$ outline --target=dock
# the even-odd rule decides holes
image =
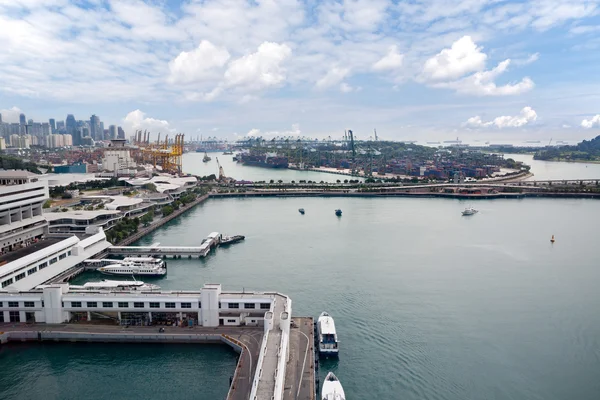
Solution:
[[[186,257],[190,258],[195,257],[199,258],[206,257],[212,249],[216,248],[220,243],[222,235],[217,232],[212,232],[203,240],[200,246],[160,246],[156,243],[150,246],[112,246],[107,249],[108,254],[123,256],[145,256],[159,258],[179,258]]]
[[[257,400],[262,399],[315,400],[315,385],[313,319],[309,317],[293,317],[289,338],[289,358],[284,376],[277,377],[282,371],[277,368],[282,361],[283,353],[278,352],[278,343],[273,340],[266,346],[269,354],[262,354],[265,341],[262,340],[265,336],[263,327],[233,327],[229,326],[211,327],[164,327],[164,332],[159,333],[158,327],[136,326],[125,327],[121,326],[86,324],[61,324],[57,325],[33,324],[0,324],[0,343],[35,341],[40,342],[121,342],[212,344],[226,343],[240,354],[235,370],[231,374],[231,380],[227,400]],[[277,385],[283,386],[283,397],[272,396]],[[256,394],[250,397],[257,386],[266,397]],[[281,335],[272,335],[271,339],[281,339]],[[272,360],[260,364],[268,358]]]

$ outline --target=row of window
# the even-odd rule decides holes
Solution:
[[[12,278],[2,281],[2,288],[6,287],[10,285],[14,282],[16,282],[45,268],[49,265],[51,265],[71,255],[71,249],[65,253],[63,253],[47,261],[27,270],[27,273],[23,272],[15,276],[14,279]]]
[[[130,308],[130,302],[117,302],[118,308]],[[72,308],[82,308],[82,302],[78,301],[74,301],[70,303]],[[113,308],[115,302],[102,302],[102,308]],[[133,308],[145,308],[145,302],[133,302]],[[98,308],[98,302],[86,302],[87,308]],[[159,302],[149,302],[148,308],[161,308]],[[165,302],[164,308],[176,308],[176,302]],[[184,308],[191,309],[193,304],[189,302],[182,302],[180,308]],[[200,302],[199,305],[200,308]]]
[[[244,309],[255,309],[256,307],[256,303],[244,303]],[[228,303],[228,308],[231,309],[240,309],[240,304],[238,303]],[[260,303],[260,309],[270,309],[270,303]],[[219,303],[219,308],[221,308],[220,305]]]
[[[19,302],[17,301],[8,301],[8,307],[11,308],[18,308],[19,306]],[[24,301],[24,307],[35,307],[35,303],[32,301]],[[0,302],[0,308],[4,307],[3,302]]]

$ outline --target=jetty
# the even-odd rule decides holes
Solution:
[[[189,258],[196,257],[200,258],[205,257],[209,254],[211,250],[217,247],[221,241],[222,235],[217,232],[211,232],[202,242],[199,246],[160,246],[156,245],[146,246],[112,246],[107,249],[108,254],[123,256],[149,256],[157,258],[179,258],[187,256]]]

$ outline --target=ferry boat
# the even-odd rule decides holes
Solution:
[[[301,208],[298,210],[300,214],[304,215],[305,214],[305,210],[302,208]]]
[[[203,158],[203,162],[208,162],[211,160],[211,156],[210,158],[206,152],[205,153]]]
[[[235,235],[231,236],[222,236],[220,240],[220,245],[227,245],[235,243],[241,241],[245,239],[245,236],[241,235]]]
[[[319,350],[320,354],[337,356],[339,352],[339,343],[333,318],[326,312],[322,312],[317,321],[317,329],[319,344]]]
[[[471,207],[467,207],[469,208],[465,208],[465,209],[462,213],[463,216],[468,216],[476,214],[479,211]]]
[[[150,284],[139,281],[127,281],[105,280],[98,282],[88,282],[83,285],[69,285],[69,290],[100,290],[123,291],[148,291],[159,290],[160,286],[154,284]]]
[[[342,215],[342,210],[340,209],[336,209],[335,211],[335,215],[340,216]]]
[[[321,400],[345,400],[345,394],[342,386],[339,380],[333,372],[329,372],[326,377],[322,385]]]
[[[98,268],[98,271],[105,274],[114,275],[162,276],[166,275],[166,263],[160,259],[148,257],[128,257],[121,261],[117,261],[113,264]]]

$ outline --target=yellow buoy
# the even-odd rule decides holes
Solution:
[[[550,243],[554,243],[555,242],[555,238],[553,234],[552,237],[550,241],[552,242]]]

